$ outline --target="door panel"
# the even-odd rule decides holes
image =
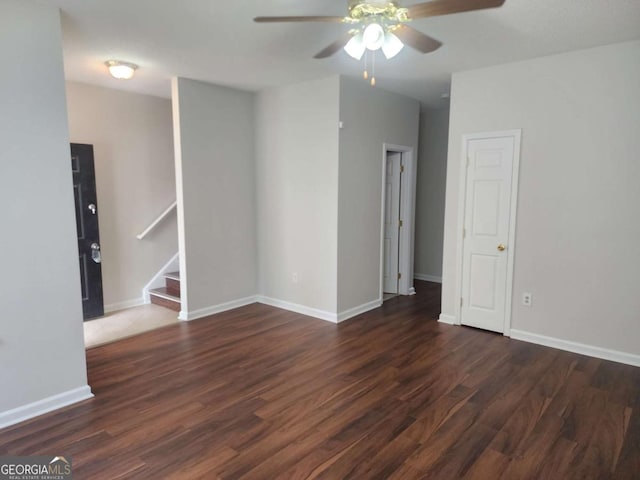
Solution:
[[[480,235],[496,237],[497,236],[500,211],[500,182],[496,181],[476,181],[473,187],[474,190],[472,231],[473,235]]]
[[[469,301],[470,307],[476,309],[495,310],[495,297],[497,274],[497,269],[499,261],[495,256],[483,255],[476,255],[471,255],[470,270],[470,280],[471,284]]]
[[[83,316],[85,320],[104,315],[101,266],[101,259],[98,220],[98,214],[93,149],[92,145],[71,144],[71,157],[76,218],[83,311]]]
[[[462,297],[461,320],[462,324],[499,332],[504,332],[507,282],[508,254],[510,231],[512,175],[515,141],[513,137],[504,137],[473,139],[467,142],[468,161],[467,172],[463,251]]]
[[[398,293],[399,253],[399,231],[400,211],[401,166],[402,154],[395,152],[389,152],[387,156],[385,187],[385,230],[384,243],[384,274],[383,289],[384,293]]]

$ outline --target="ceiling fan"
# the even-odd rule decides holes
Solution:
[[[438,49],[442,44],[437,40],[430,37],[407,25],[410,21],[421,18],[499,7],[503,5],[506,0],[435,0],[410,6],[406,8],[399,7],[396,1],[382,0],[348,0],[348,15],[344,17],[334,16],[284,16],[256,17],[254,21],[260,23],[283,22],[325,22],[342,23],[354,26],[347,33],[315,55],[316,59],[327,58],[343,48],[349,55],[357,59],[361,59],[366,50],[375,51],[381,49],[388,60],[397,54],[405,44],[422,53],[429,53]]]

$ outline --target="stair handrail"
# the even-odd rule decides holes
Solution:
[[[171,213],[171,211],[177,207],[177,199],[153,221],[143,232],[138,235],[136,239],[141,240],[147,236],[163,219]]]

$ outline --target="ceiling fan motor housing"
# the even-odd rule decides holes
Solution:
[[[361,21],[365,21],[371,18],[376,19],[383,19],[398,22],[409,20],[407,9],[398,7],[396,1],[372,0],[349,0],[349,18],[353,21],[357,22]]]
[[[349,11],[356,7],[361,5],[365,5],[376,8],[385,9],[389,4],[396,6],[396,2],[392,1],[384,0],[349,0]]]

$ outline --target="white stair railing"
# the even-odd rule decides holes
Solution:
[[[177,201],[175,201],[164,211],[141,233],[137,237],[138,240],[142,240],[144,238],[160,223],[177,207]]]

